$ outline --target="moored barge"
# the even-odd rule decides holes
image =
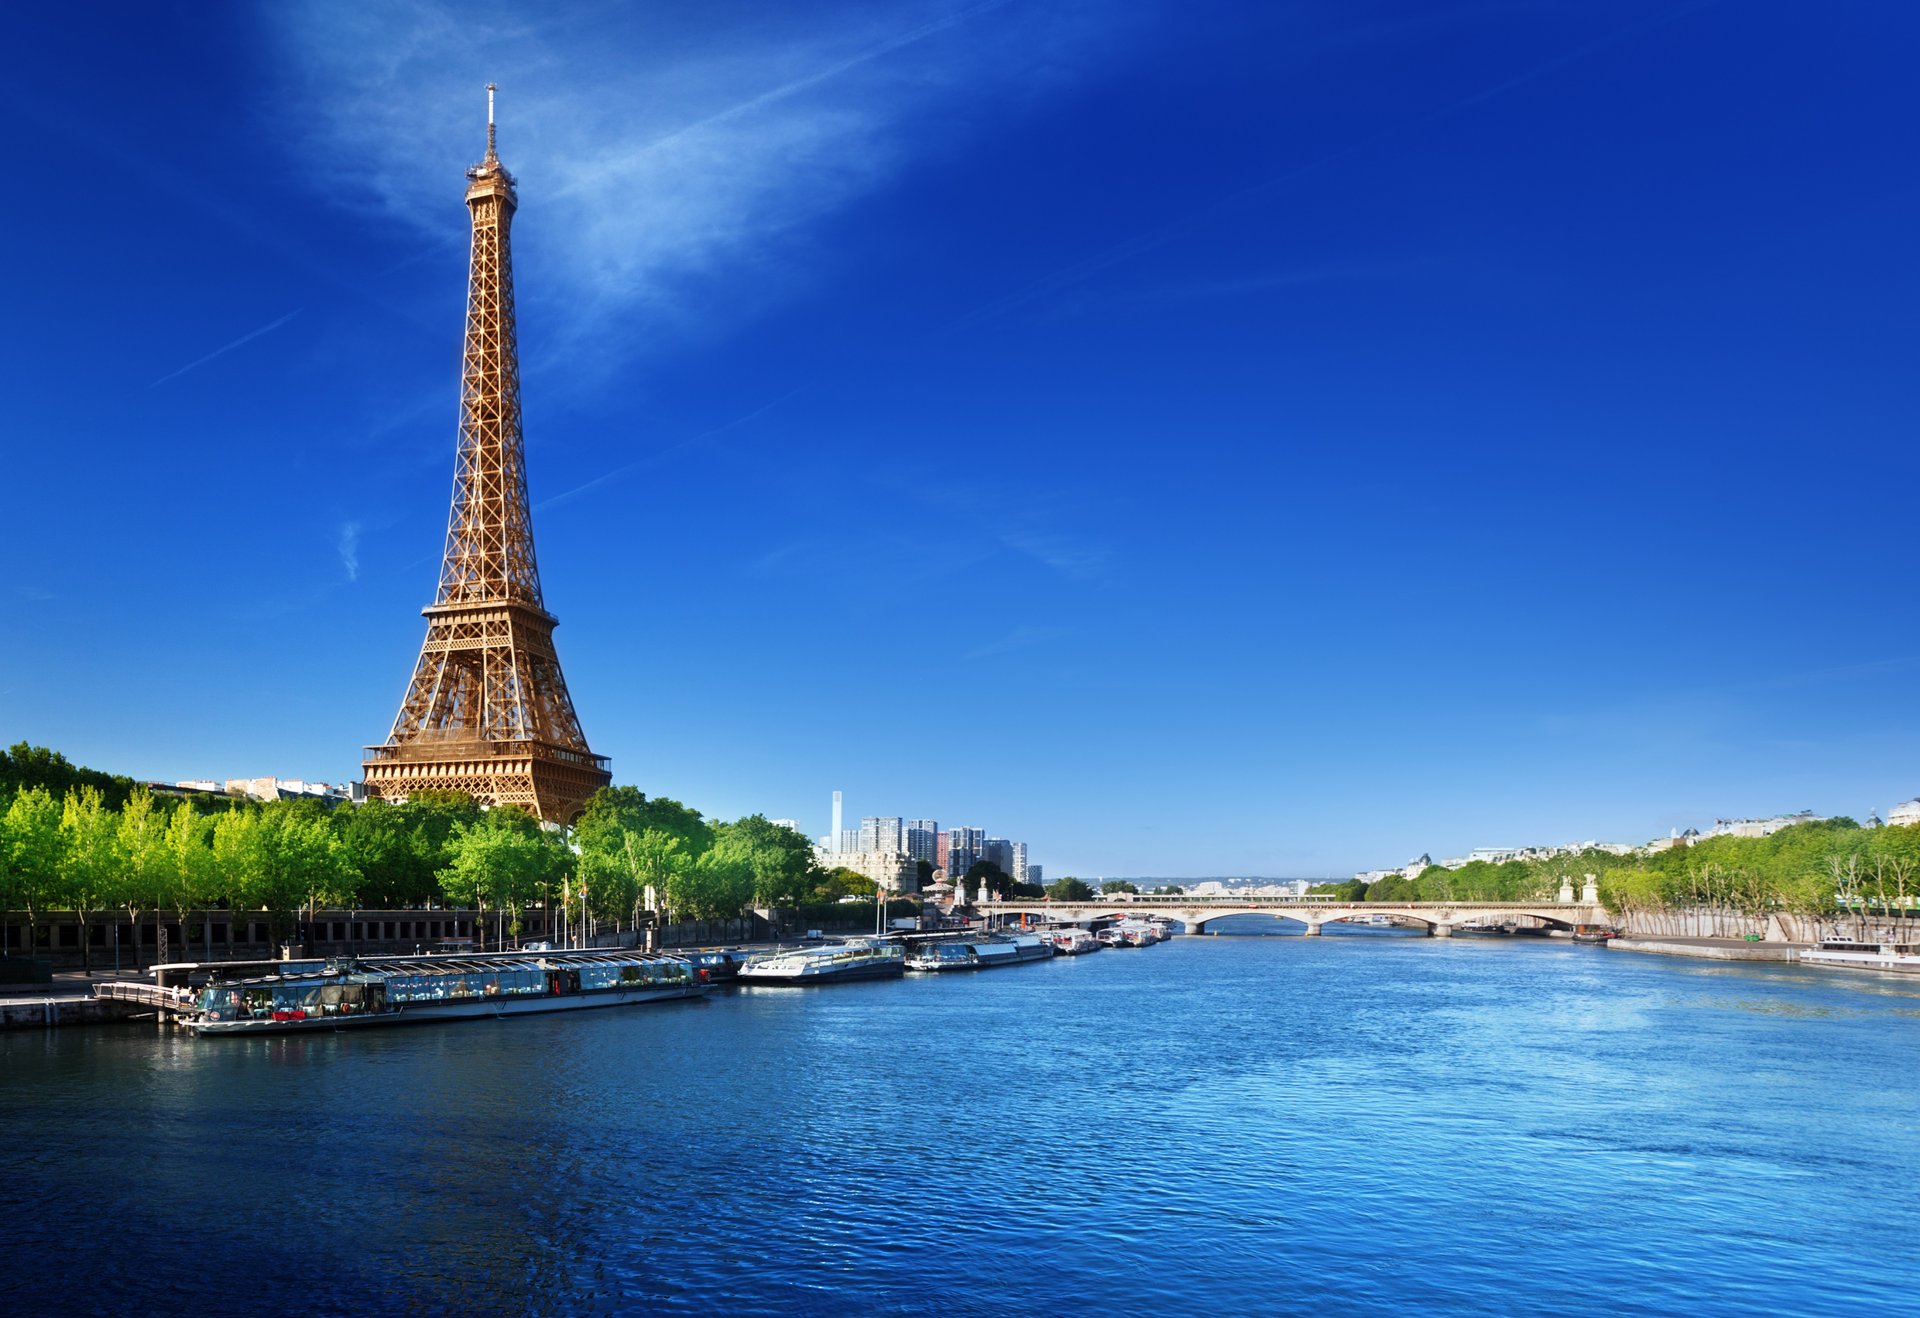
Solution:
[[[968,942],[952,941],[930,942],[916,949],[905,963],[907,969],[919,972],[984,969],[1052,958],[1056,949],[1051,940],[1036,934],[1018,934]]]
[[[224,1036],[352,1029],[487,1017],[491,1018],[699,997],[708,987],[688,962],[679,958],[627,952],[496,953],[492,954],[291,964],[270,974],[212,980],[181,1020],[196,1036]]]
[[[905,965],[904,951],[901,944],[874,939],[770,953],[751,959],[739,970],[737,978],[743,983],[781,985],[815,985],[862,979],[895,978],[903,976]]]

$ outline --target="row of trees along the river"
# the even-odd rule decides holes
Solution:
[[[752,907],[808,910],[850,896],[875,897],[875,884],[849,871],[821,871],[807,838],[757,815],[729,822],[708,819],[687,806],[624,786],[601,790],[573,829],[556,833],[515,808],[481,810],[464,794],[420,793],[400,806],[381,802],[338,808],[315,798],[262,803],[200,794],[177,800],[154,795],[131,780],[77,767],[55,752],[21,744],[0,755],[0,912],[28,926],[26,947],[37,947],[39,925],[53,911],[78,921],[83,958],[90,958],[91,926],[124,917],[133,923],[164,912],[178,918],[184,935],[212,938],[205,919],[211,910],[261,913],[278,941],[305,910],[418,908],[433,904],[477,911],[481,929],[520,933],[524,911],[540,903],[559,920],[615,929],[635,928],[649,909],[683,920],[730,920]]]
[[[1905,925],[1920,913],[1920,826],[1863,828],[1847,817],[1793,825],[1766,837],[1714,836],[1644,855],[1619,856],[1599,850],[1500,864],[1474,861],[1454,869],[1433,865],[1413,878],[1395,875],[1366,884],[1357,880],[1316,886],[1312,891],[1358,901],[1552,901],[1567,882],[1578,892],[1587,874],[1598,876],[1600,900],[1612,914],[1643,930],[1711,936],[1756,932],[1772,914],[1794,917],[1809,937],[1821,926]]]

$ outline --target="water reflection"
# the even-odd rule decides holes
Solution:
[[[1907,1191],[1920,1164],[1909,1086],[1919,1056],[1912,995],[1774,967],[1703,965],[1527,940],[1452,942],[1355,929],[1353,938],[1200,938],[976,975],[726,995],[703,1003],[340,1035],[198,1041],[141,1027],[0,1035],[0,1204],[34,1270],[85,1282],[12,1311],[555,1313],[639,1311],[1005,1313],[1008,1309],[1353,1313],[1451,1308],[1544,1314],[1589,1307],[1596,1267],[1611,1279],[1604,1303],[1654,1312],[1872,1311],[1904,1303],[1894,1270],[1834,1267],[1864,1240],[1911,1238],[1920,1224]]]

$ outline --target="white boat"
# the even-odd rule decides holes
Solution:
[[[1104,944],[1090,932],[1078,929],[1049,931],[1045,936],[1052,944],[1057,955],[1079,955],[1100,950]]]
[[[1121,921],[1113,927],[1123,941],[1117,945],[1141,947],[1150,946],[1167,938],[1168,934],[1148,921],[1130,917]]]
[[[743,983],[775,985],[815,985],[863,979],[900,977],[905,971],[904,949],[898,944],[881,940],[857,940],[844,943],[765,954],[748,961],[738,972],[737,979]]]
[[[1847,939],[1824,940],[1818,948],[1800,953],[1799,960],[1808,964],[1914,973],[1920,973],[1920,944],[1878,943]]]
[[[918,972],[985,969],[1051,958],[1056,952],[1051,940],[1036,934],[1014,934],[970,942],[941,941],[925,944],[906,960],[906,968]]]

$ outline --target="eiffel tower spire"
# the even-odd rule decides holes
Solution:
[[[509,233],[517,204],[516,183],[497,157],[492,84],[488,85],[488,147],[484,159],[467,170],[472,242],[461,396],[461,419],[448,532],[435,602],[424,610],[429,629],[414,674],[386,743],[367,748],[365,775],[369,795],[394,800],[425,789],[466,791],[485,805],[519,804],[547,821],[566,822],[578,814],[594,791],[610,782],[609,762],[588,749],[551,640],[557,620],[545,610],[536,560],[526,483]]]

